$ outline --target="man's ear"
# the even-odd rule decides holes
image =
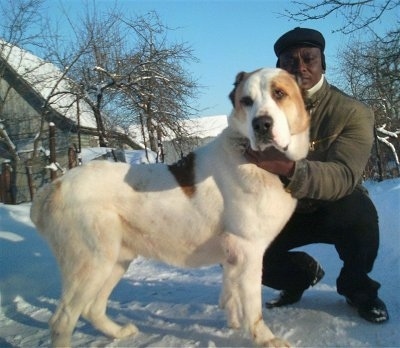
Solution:
[[[229,99],[230,99],[234,107],[235,105],[235,93],[238,86],[243,80],[246,74],[246,72],[241,72],[236,75],[236,76],[234,84],[233,83],[234,87],[232,91],[231,91],[229,95]]]

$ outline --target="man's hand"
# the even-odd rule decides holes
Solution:
[[[286,177],[290,178],[293,174],[295,163],[294,161],[290,160],[281,152],[274,147],[270,147],[263,151],[253,151],[249,146],[245,152],[245,158],[250,162],[267,171],[277,175]]]

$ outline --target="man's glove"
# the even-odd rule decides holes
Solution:
[[[245,152],[245,158],[250,162],[267,171],[280,176],[281,177],[290,178],[293,174],[295,166],[295,162],[289,159],[281,152],[274,147],[270,147],[262,151],[255,151],[248,147]]]

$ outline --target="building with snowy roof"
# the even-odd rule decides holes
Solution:
[[[0,40],[0,171],[2,175],[0,181],[0,201],[13,202],[30,201],[29,191],[26,187],[26,171],[33,169],[33,182],[38,187],[49,180],[49,170],[44,169],[49,164],[49,124],[53,124],[55,128],[55,149],[57,161],[57,167],[51,167],[60,174],[63,168],[68,168],[71,160],[71,153],[79,153],[82,148],[99,146],[98,130],[94,113],[87,101],[83,99],[78,99],[74,89],[80,87],[64,76],[66,75],[54,65],[18,47]],[[116,140],[119,146],[127,145],[133,148],[141,147],[123,133],[114,132],[107,135]],[[33,156],[34,149],[38,155]]]

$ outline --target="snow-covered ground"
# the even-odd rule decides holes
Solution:
[[[218,299],[221,282],[221,270],[219,266],[188,270],[174,268],[148,260],[139,259],[133,262],[126,275],[112,294],[109,306],[109,314],[119,322],[134,321],[141,331],[137,336],[129,339],[114,341],[103,336],[84,321],[80,321],[73,337],[73,345],[79,347],[238,347],[251,346],[251,342],[236,331],[227,328],[223,311],[218,308]],[[400,266],[399,262],[400,248],[400,178],[379,183],[371,182],[366,184],[379,211],[381,231],[381,248],[371,276],[382,283],[380,294],[387,304],[391,317],[389,322],[379,325],[369,323],[360,318],[356,313],[335,290],[335,280],[340,268],[340,261],[332,246],[315,245],[304,248],[320,261],[326,272],[325,278],[316,286],[305,293],[302,301],[292,306],[264,311],[264,318],[274,332],[299,347],[400,347]],[[51,314],[55,309],[60,292],[59,275],[55,261],[46,244],[38,235],[29,219],[29,204],[10,206],[0,205],[0,347],[36,347],[49,346],[49,333],[47,322]],[[264,287],[263,292],[264,300],[276,296],[276,292]]]

